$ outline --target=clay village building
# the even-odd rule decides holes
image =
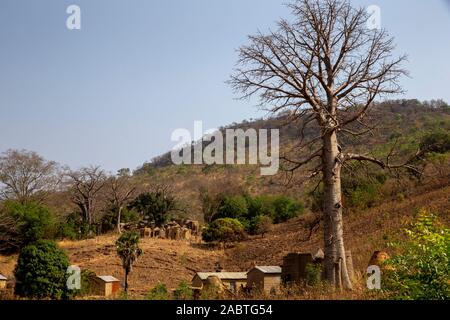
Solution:
[[[192,280],[192,287],[200,289],[207,284],[209,278],[214,277],[218,278],[229,291],[235,293],[241,288],[245,287],[247,283],[247,272],[198,272]]]
[[[7,278],[1,274],[0,275],[0,290],[3,289],[5,289],[7,284]]]
[[[112,276],[98,276],[93,279],[91,284],[92,288],[92,293],[93,295],[106,297],[113,296],[120,291],[120,281],[114,277]]]
[[[284,283],[297,282],[301,281],[306,279],[306,268],[307,264],[322,264],[324,256],[323,252],[320,248],[316,254],[306,253],[290,253],[283,258],[282,274],[281,278]]]
[[[313,256],[309,253],[291,253],[285,256],[283,260],[282,277],[284,283],[297,282],[301,280],[306,278],[306,265],[313,262]]]
[[[258,290],[267,294],[275,292],[279,290],[281,283],[282,268],[279,266],[256,266],[247,272],[247,288],[254,290]]]

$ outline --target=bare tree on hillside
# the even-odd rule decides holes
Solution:
[[[292,120],[301,119],[301,133],[310,124],[320,127],[317,136],[307,140],[302,133],[295,151],[300,156],[297,160],[287,159],[291,165],[290,170],[295,170],[311,162],[315,163],[311,174],[315,176],[321,174],[324,188],[323,213],[326,279],[333,285],[339,286],[342,278],[343,287],[351,290],[352,286],[346,264],[343,231],[341,180],[341,170],[348,161],[370,161],[384,168],[397,168],[401,165],[392,165],[388,159],[384,161],[365,154],[348,153],[339,146],[338,134],[363,135],[371,130],[372,126],[364,123],[365,116],[378,97],[402,92],[397,80],[406,73],[401,66],[406,57],[392,58],[394,43],[385,30],[369,30],[366,23],[368,18],[365,10],[352,8],[348,0],[297,0],[288,5],[293,13],[293,21],[280,20],[276,31],[249,36],[249,44],[240,48],[238,66],[230,82],[243,99],[258,95],[261,105],[270,106],[269,110],[274,113],[289,110]]]
[[[121,228],[120,226],[121,222],[121,218],[123,210],[128,203],[134,198],[136,187],[132,182],[130,176],[122,175],[109,178],[107,185],[108,190],[107,199],[109,203],[113,206],[114,210],[117,210],[117,231],[121,234]]]
[[[105,184],[106,180],[105,172],[99,167],[92,166],[83,168],[78,171],[72,171],[67,174],[69,178],[70,188],[73,203],[78,206],[83,219],[87,224],[92,225],[97,202],[98,202],[99,195]]]
[[[0,159],[0,196],[4,199],[14,199],[23,203],[29,201],[42,201],[49,191],[53,190],[58,184],[60,180],[58,174],[58,166],[55,162],[46,160],[35,152],[23,150],[9,150],[1,154]]]

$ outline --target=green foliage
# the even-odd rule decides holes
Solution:
[[[153,176],[157,172],[157,168],[151,163],[144,163],[142,166],[133,172],[133,175],[144,175]]]
[[[128,290],[128,275],[131,271],[133,265],[138,258],[143,254],[143,250],[139,247],[140,237],[138,233],[134,232],[127,232],[122,234],[116,242],[116,247],[117,253],[121,260],[123,268],[125,272],[125,292],[129,291]]]
[[[48,209],[36,203],[22,203],[15,201],[6,201],[4,205],[7,214],[17,221],[17,228],[23,241],[23,246],[41,239],[51,239],[54,235],[54,220]]]
[[[257,216],[252,218],[250,221],[248,228],[247,228],[249,233],[255,235],[263,235],[263,236],[268,232],[269,232],[272,225],[272,220],[269,216],[263,215],[259,215]]]
[[[15,271],[16,284],[15,289],[16,294],[23,297],[36,298],[49,298],[58,299],[67,297],[68,291],[66,286],[67,276],[66,272],[69,265],[69,260],[64,251],[57,247],[56,243],[45,240],[40,240],[37,242],[29,245],[23,248],[20,253]]]
[[[321,283],[322,275],[322,268],[320,264],[308,263],[305,268],[306,283],[311,286],[315,286]]]
[[[92,286],[93,281],[96,277],[96,273],[88,269],[85,269],[81,271],[81,289],[76,292],[75,295],[84,296],[89,295],[92,291],[91,284]]]
[[[266,195],[264,196],[260,196],[253,198],[247,197],[248,209],[249,213],[248,218],[251,218],[259,216],[269,216],[275,224],[287,221],[303,213],[304,211],[304,206],[302,202],[293,199],[283,195],[275,196]]]
[[[372,167],[368,170],[362,165],[353,166],[351,173],[348,169],[344,169],[341,182],[342,183],[343,203],[344,207],[351,208],[365,209],[374,206],[380,199],[380,191],[387,180],[386,174],[378,168]],[[311,209],[314,211],[321,211],[323,204],[324,188],[321,182],[319,186],[309,193],[311,200]]]
[[[186,174],[188,172],[189,168],[189,166],[185,164],[181,164],[181,165],[176,166],[176,173],[179,174]]]
[[[240,241],[245,238],[245,230],[243,224],[239,220],[230,218],[220,218],[207,225],[206,229],[203,231],[202,236],[204,241],[209,242],[217,241],[222,242],[229,242]]]
[[[139,256],[141,256],[143,252],[139,246],[140,238],[138,233],[134,232],[127,232],[122,234],[116,242],[117,253],[121,260],[126,273],[128,274],[131,270],[132,266]]]
[[[128,292],[124,291],[121,291],[123,292],[120,292],[118,296],[118,300],[122,301],[126,301],[130,299],[129,294],[128,296]]]
[[[96,277],[96,273],[88,269],[83,269],[81,272],[81,288],[76,290],[71,290],[70,292],[70,296],[73,297],[80,296],[78,297],[86,296],[90,295],[92,292],[92,285],[93,281]]]
[[[203,216],[205,223],[209,223],[213,221],[216,217],[215,217],[222,202],[225,196],[222,194],[213,194],[206,189],[204,188],[200,188],[200,200],[202,204],[202,210]]]
[[[65,223],[63,222],[58,225],[57,230],[56,236],[60,239],[79,240],[80,238],[79,234],[76,229],[78,228],[72,225],[73,224]]]
[[[272,217],[275,224],[288,221],[289,220],[304,212],[304,208],[303,204],[299,202],[285,196],[279,196],[274,198],[272,205],[273,207],[273,212],[274,212]]]
[[[209,285],[203,287],[200,292],[200,300],[212,301],[213,300],[220,300],[219,288],[217,286],[213,285]]]
[[[166,285],[162,283],[160,283],[152,289],[150,291],[147,295],[146,298],[148,300],[169,300],[170,296],[168,291]]]
[[[304,208],[303,203],[285,196],[264,196],[252,197],[248,196],[239,196],[223,197],[217,210],[217,213],[212,215],[215,219],[222,218],[230,218],[239,220],[244,227],[246,232],[253,234],[262,234],[266,232],[265,230],[258,231],[259,226],[263,224],[267,227],[269,219],[274,223],[279,223],[284,222],[304,212]],[[212,205],[210,209],[214,207]]]
[[[192,300],[193,298],[193,291],[190,287],[188,283],[186,281],[182,281],[174,292],[173,295],[174,299],[177,300]]]
[[[387,177],[384,172],[377,168],[373,168],[369,171],[361,165],[353,168],[353,172],[345,172],[345,173],[342,179],[342,189],[345,199],[344,205],[348,208],[354,208],[365,209],[374,206],[380,198],[380,190],[387,180]]]
[[[114,208],[110,208],[109,212],[102,218],[100,224],[102,233],[110,232],[117,229],[118,209]],[[121,215],[121,223],[125,223],[136,222],[140,220],[139,215],[135,209],[129,208],[123,208]]]
[[[246,198],[242,196],[233,196],[224,198],[219,208],[216,218],[235,218],[246,217],[248,213],[248,208]]]
[[[84,221],[81,217],[79,213],[71,213],[66,219],[66,220],[58,225],[57,230],[56,236],[63,239],[78,240],[84,239],[88,237],[90,228],[89,224]]]
[[[155,191],[141,194],[131,203],[130,207],[135,209],[139,212],[146,216],[150,216],[157,225],[164,225],[169,218],[169,213],[172,211],[177,209],[177,203],[174,197],[166,192],[168,191],[162,188]]]
[[[428,152],[438,153],[442,154],[450,151],[450,134],[447,130],[441,129],[435,129],[435,130],[425,135],[420,142],[420,146],[421,150]]]
[[[393,295],[394,299],[411,300],[446,300],[450,299],[450,229],[439,224],[435,216],[422,209],[417,219],[406,232],[409,241],[402,242],[395,245],[402,253],[387,261],[386,273],[384,277],[384,288]]]

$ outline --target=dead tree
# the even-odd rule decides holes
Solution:
[[[95,210],[95,206],[98,200],[99,193],[105,185],[106,177],[105,172],[99,168],[101,167],[94,167],[89,167],[83,168],[78,171],[72,171],[67,174],[69,179],[72,201],[79,209],[84,222],[91,226],[93,222],[93,217]]]
[[[338,134],[362,135],[372,128],[363,121],[376,98],[402,92],[397,80],[405,73],[401,66],[406,57],[391,58],[395,43],[385,30],[369,30],[366,24],[368,17],[365,10],[352,8],[348,0],[297,0],[288,5],[293,12],[293,21],[280,20],[276,31],[249,36],[249,44],[240,48],[238,63],[230,83],[243,99],[258,95],[261,106],[267,106],[272,114],[288,110],[290,119],[301,122],[300,137],[295,151],[298,156],[296,160],[286,158],[292,171],[313,162],[315,166],[309,167],[312,176],[320,175],[324,187],[323,214],[326,277],[331,284],[338,285],[341,277],[344,288],[351,289],[352,285],[346,264],[343,231],[341,184],[341,170],[345,162],[353,160],[374,162],[384,168],[397,167],[367,155],[346,153],[338,143]],[[316,136],[306,138],[303,133],[306,127],[312,125],[318,128]],[[336,265],[340,271],[337,278]]]

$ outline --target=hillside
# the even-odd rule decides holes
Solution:
[[[287,173],[281,169],[276,176],[261,176],[259,166],[255,165],[183,165],[177,166],[171,164],[170,153],[166,153],[145,164],[135,171],[135,175],[145,183],[162,183],[170,185],[179,199],[186,205],[187,216],[202,220],[200,194],[205,191],[212,193],[224,192],[237,193],[246,193],[254,195],[267,194],[284,194],[310,203],[309,193],[315,186],[316,181],[307,181],[303,180],[304,171],[299,170],[293,175],[292,183],[288,184]],[[376,129],[366,135],[354,138],[341,134],[340,139],[341,146],[349,152],[371,153],[381,158],[386,158],[392,145],[397,141],[398,157],[397,161],[401,162],[403,158],[415,152],[422,136],[431,131],[438,129],[450,131],[450,108],[445,104],[439,107],[420,102],[416,100],[400,100],[380,103],[375,106],[368,115],[369,123],[377,124]],[[286,154],[299,138],[299,121],[286,124],[285,114],[278,117],[248,121],[222,128],[238,128],[243,129],[276,128],[280,129],[280,154]],[[313,136],[317,130],[314,126],[307,129],[304,133],[306,137]]]
[[[219,261],[227,271],[239,271],[246,270],[254,263],[268,265],[280,265],[285,254],[298,251],[303,252],[313,251],[322,246],[321,230],[314,232],[310,240],[305,240],[308,232],[304,224],[307,215],[276,226],[263,238],[253,237],[226,250],[212,249],[206,246],[177,241],[153,239],[142,239],[144,254],[135,265],[130,277],[130,295],[135,298],[142,298],[152,288],[160,282],[166,283],[169,288],[174,288],[183,280],[190,281],[197,271],[213,271],[215,263]],[[352,251],[356,272],[362,275],[372,253],[377,250],[390,250],[386,243],[401,239],[401,230],[414,216],[418,209],[425,208],[437,214],[443,222],[450,224],[450,177],[447,176],[416,190],[402,201],[393,198],[387,199],[381,204],[362,212],[347,212],[345,219],[346,226],[345,231],[347,246]],[[112,234],[93,239],[74,242],[64,240],[58,244],[69,254],[71,263],[94,271],[98,274],[108,274],[123,279],[123,273],[120,262],[115,253],[114,243],[117,237]],[[12,275],[17,256],[0,256],[0,270],[8,276]]]

